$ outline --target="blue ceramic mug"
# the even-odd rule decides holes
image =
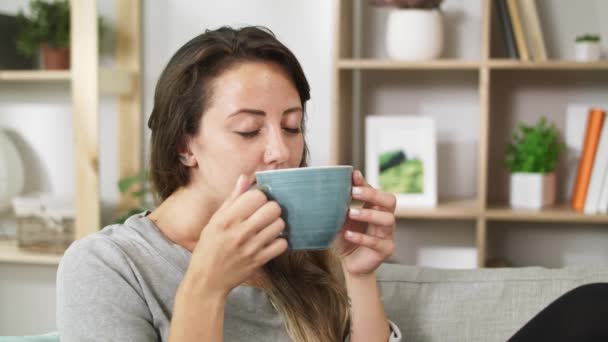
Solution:
[[[286,227],[283,236],[287,239],[290,250],[306,250],[325,249],[329,247],[345,222],[351,201],[352,179],[353,166],[323,166],[272,170],[256,172],[257,187],[266,193],[269,199],[277,201],[283,210],[281,216],[286,223]]]

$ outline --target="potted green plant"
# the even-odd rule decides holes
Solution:
[[[41,0],[32,0],[29,4],[29,17],[20,11],[17,17],[21,28],[17,41],[17,49],[23,54],[27,56],[35,55],[40,51],[42,64],[44,69],[69,69],[69,62],[70,54],[69,50],[70,34],[70,10],[68,0],[59,0],[50,2]]]
[[[516,208],[536,209],[555,203],[556,185],[555,171],[559,158],[565,147],[559,140],[559,133],[554,124],[549,124],[543,116],[534,126],[527,126],[521,123],[518,125],[518,129],[513,135],[513,141],[507,145],[505,156],[505,164],[511,173],[510,192],[510,206]]]
[[[436,58],[440,56],[443,48],[443,21],[440,9],[442,0],[371,0],[372,5],[382,7],[393,7],[388,14],[385,42],[388,56],[392,59],[399,60],[423,60]]]
[[[144,170],[134,175],[123,178],[118,181],[118,189],[121,194],[128,194],[139,204],[136,206],[127,208],[120,212],[114,223],[124,223],[130,216],[147,210],[147,196],[149,192],[149,172]]]
[[[584,34],[576,37],[575,46],[575,59],[578,61],[596,61],[600,59],[601,50],[600,47],[600,36],[596,34]]]

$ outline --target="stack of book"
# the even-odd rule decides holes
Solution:
[[[497,8],[501,24],[507,50],[508,56],[513,59],[518,59],[524,61],[543,61],[547,60],[547,54],[543,35],[538,14],[536,3],[537,0],[496,0]]]
[[[606,122],[606,112],[604,108],[590,108],[586,117],[586,122],[581,147],[582,147],[572,191],[571,207],[576,211],[588,214],[608,214],[608,122]]]

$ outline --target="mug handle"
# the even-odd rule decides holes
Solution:
[[[273,200],[273,199],[270,195],[270,189],[271,189],[269,185],[259,185],[257,184],[253,186],[247,191],[254,190],[259,190],[265,194],[268,200]],[[287,229],[285,229],[280,233],[281,234],[277,237],[284,238],[289,242],[288,237]]]

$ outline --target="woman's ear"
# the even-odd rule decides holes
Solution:
[[[180,163],[188,167],[193,167],[197,166],[197,161],[195,156],[192,152],[190,138],[187,137],[183,139],[178,148],[178,152],[179,156],[178,156]]]

